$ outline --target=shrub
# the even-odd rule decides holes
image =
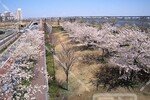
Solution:
[[[128,89],[130,88],[134,88],[138,83],[138,80],[135,78],[137,78],[136,76],[136,72],[133,70],[129,71],[131,72],[126,72],[128,71],[124,68],[122,68],[118,66],[110,66],[106,65],[102,67],[100,67],[100,68],[94,75],[95,81],[94,79],[93,83],[98,89],[99,85],[103,85],[104,88],[107,88],[107,91],[110,91],[111,89],[115,89],[119,87],[124,87]]]

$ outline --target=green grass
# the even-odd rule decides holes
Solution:
[[[58,80],[53,79],[55,80],[51,80],[48,84],[49,84],[49,91],[48,91],[50,98],[50,100],[57,100],[55,99],[62,95],[59,94],[61,94],[63,89],[60,87],[57,81]],[[55,77],[55,68],[53,54],[51,52],[47,51],[46,52],[46,57],[47,71],[48,73],[51,77]],[[45,32],[45,45],[50,51],[52,47],[51,46],[51,45],[48,40],[50,39],[48,37],[49,33],[47,32]],[[65,32],[63,28],[61,27],[63,26],[53,26],[52,29],[52,33],[63,32]]]
[[[52,28],[53,30],[52,31],[53,33],[65,31],[62,27],[63,26],[53,26]]]
[[[54,76],[55,75],[54,71],[55,73],[54,69],[55,71],[54,66],[54,62],[52,54],[50,52],[46,51],[46,61],[48,74],[51,76]]]
[[[30,80],[22,80],[22,83],[20,84],[27,86],[29,86],[31,84],[32,80],[32,78],[28,79]]]
[[[59,94],[59,89],[58,85],[56,81],[51,81],[49,84],[49,92],[48,90],[50,97],[51,100],[55,100],[56,98]]]
[[[55,77],[55,69],[53,55],[51,52],[47,51],[46,52],[46,59],[47,71],[48,73],[51,77]],[[49,88],[48,92],[51,100],[55,100],[56,98],[59,94],[59,87],[56,81],[57,80],[53,80],[49,82],[48,81]],[[48,41],[48,33],[45,33],[45,45],[50,51],[51,47],[51,46]]]
[[[54,65],[54,61],[52,53],[51,53],[47,51],[46,52],[46,57],[47,71],[48,73],[51,77],[55,77],[55,70]],[[48,81],[49,86],[49,90],[47,91],[49,91],[49,95],[51,100],[55,100],[55,99],[59,93],[59,87],[56,81],[57,80],[53,80],[49,82]],[[50,49],[51,48],[50,44],[44,44]]]
[[[0,54],[5,51],[5,50],[9,47],[8,46],[4,47],[4,48],[0,50]]]

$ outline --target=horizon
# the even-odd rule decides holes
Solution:
[[[150,6],[149,8],[150,1],[148,0],[106,0],[100,0],[102,1],[97,0],[93,1],[94,0],[81,0],[83,1],[78,0],[74,1],[66,0],[44,0],[45,1],[39,0],[32,0],[34,1],[26,0],[15,0],[11,1],[7,0],[0,0],[0,12],[2,13],[5,11],[9,11],[15,13],[18,7],[22,9],[23,17],[24,18],[38,18],[57,17],[69,17],[90,16],[128,16],[126,17],[133,16],[150,16],[149,12],[150,10]]]

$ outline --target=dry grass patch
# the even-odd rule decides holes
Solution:
[[[103,65],[100,61],[100,63],[96,63],[100,60],[96,61],[94,60],[98,58],[95,58],[96,57],[98,57],[102,55],[102,51],[98,50],[83,50],[77,49],[75,53],[75,55],[78,59],[78,60],[74,65],[71,70],[75,77],[71,77],[73,76],[69,74],[69,92],[68,90],[69,97],[68,95],[69,100],[91,100],[93,95],[96,93],[103,93],[107,92],[107,89],[100,87],[98,91],[96,91],[96,87],[93,86],[90,82],[93,77],[93,73],[98,70],[98,68],[102,66]],[[55,33],[55,34],[61,42],[56,46],[56,52],[61,52],[62,48],[61,44],[65,45],[72,45],[73,47],[77,48],[81,48],[77,45],[79,44],[72,43],[72,44],[70,42],[70,40],[67,35],[65,35],[64,31],[60,32]],[[140,92],[137,90],[132,90],[130,91],[127,89],[119,87],[115,90],[113,90],[107,93],[136,93],[139,99],[140,100],[149,100],[150,96],[150,95],[144,94]],[[61,67],[57,67],[56,74],[56,78],[58,81],[65,82],[65,79],[66,77],[64,73],[62,68]],[[88,63],[83,63],[83,57],[86,56],[88,57],[90,55],[89,59],[85,60],[85,62],[91,62],[90,64]],[[91,91],[87,91],[86,89],[87,88]],[[94,57],[94,58],[90,58],[93,57]],[[82,82],[83,84],[80,83]]]
[[[97,50],[86,50],[82,51],[78,50],[75,52],[75,56],[79,59],[78,60],[74,65],[71,70],[71,71],[74,75],[76,77],[74,77],[71,75],[69,75],[69,92],[71,92],[73,94],[78,94],[76,95],[83,94],[85,92],[92,90],[94,88],[90,82],[90,81],[93,76],[93,71],[97,69],[98,66],[101,66],[98,64],[94,64],[94,63],[90,65],[86,64],[84,64],[80,61],[80,57],[82,57],[84,55],[94,54],[95,55],[101,54],[101,52]],[[56,32],[54,35],[58,38],[60,42],[56,47],[56,52],[61,52],[62,48],[61,44],[65,45],[68,46],[66,45],[71,45],[73,47],[77,47],[78,49],[77,44],[74,44],[70,43],[70,39],[68,37],[66,33],[62,32]],[[57,66],[56,74],[56,78],[58,81],[65,82],[65,79],[66,77],[64,73],[62,68],[58,67]],[[86,89],[88,88],[89,90]]]

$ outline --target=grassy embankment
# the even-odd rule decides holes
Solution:
[[[59,85],[55,79],[49,79],[48,86],[49,84],[49,92],[48,90],[50,98],[52,100],[53,100],[57,97],[58,97],[60,93],[60,89]],[[46,60],[48,75],[51,77],[55,77],[55,71],[54,60],[52,52],[51,52],[47,50],[46,51]],[[45,34],[45,45],[50,51],[51,49],[51,44],[50,44],[48,35],[49,35],[46,31]],[[60,30],[60,27],[53,27],[53,32],[52,30],[53,33]]]

